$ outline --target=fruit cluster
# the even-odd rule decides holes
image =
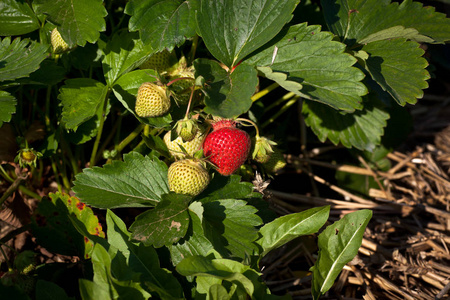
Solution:
[[[164,141],[174,161],[170,166],[168,172],[168,181],[170,190],[177,193],[197,196],[208,186],[211,177],[208,170],[211,166],[221,175],[228,176],[238,171],[248,159],[250,155],[253,160],[262,164],[268,173],[274,173],[285,165],[282,154],[274,148],[275,143],[264,137],[260,137],[256,124],[249,120],[239,118],[234,120],[215,117],[205,117],[203,123],[208,125],[202,127],[199,119],[202,114],[198,113],[194,117],[189,113],[196,89],[193,68],[188,68],[184,57],[177,63],[173,63],[173,53],[163,51],[152,56],[139,67],[143,69],[148,68],[158,71],[159,77],[155,83],[146,82],[142,84],[138,90],[135,107],[136,115],[143,118],[149,118],[158,117],[166,114],[170,111],[172,98],[178,105],[187,105],[186,113],[184,119],[177,121],[175,127],[164,135]],[[249,123],[256,128],[256,135],[253,140],[247,132],[237,127],[238,123],[244,125]]]

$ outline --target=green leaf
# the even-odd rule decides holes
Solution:
[[[328,205],[323,207],[315,207],[302,212],[287,215],[278,218],[262,227],[259,231],[261,235],[257,242],[263,249],[263,253],[260,255],[265,256],[270,251],[277,248],[294,239],[300,236],[315,233],[324,225],[328,218],[330,208]]]
[[[235,261],[227,259],[198,256],[192,256],[185,259],[178,264],[176,268],[177,272],[184,276],[210,276],[231,282],[241,287],[245,287],[248,291],[250,295],[253,293],[253,285],[251,281],[242,274],[246,271],[251,269],[250,267]]]
[[[142,242],[147,246],[153,245],[155,248],[159,248],[165,245],[167,246],[171,245],[184,237],[188,229],[190,220],[188,211],[187,210],[191,197],[189,196],[172,193],[165,195],[163,195],[162,200],[155,208],[147,211],[139,215],[129,229],[132,233],[131,239]]]
[[[423,3],[406,0],[400,4],[396,2],[393,3],[389,0],[370,0],[366,1],[352,0],[340,0],[336,1],[326,0],[322,0],[321,2],[327,24],[331,31],[340,37],[343,42],[351,46],[356,43],[361,44],[367,43],[372,41],[383,40],[394,38],[407,38],[419,42],[431,42],[442,43],[450,40],[450,19],[446,18],[444,14],[436,12],[434,8],[429,6],[423,7]],[[367,24],[362,27],[361,24]]]
[[[108,289],[106,287],[88,280],[86,279],[81,278],[80,280],[79,278],[80,294],[82,299],[111,299],[111,296]]]
[[[227,291],[225,287],[219,284],[213,284],[215,285],[211,285],[210,290],[209,288],[208,295],[209,299],[214,300],[229,300],[230,298]]]
[[[73,143],[78,144],[82,144],[87,142],[97,135],[98,131],[101,121],[102,116],[104,115],[104,121],[109,114],[111,106],[110,103],[107,103],[106,109],[104,112],[102,104],[97,107],[97,111],[94,116],[77,127],[76,132],[72,131],[66,132],[67,139]]]
[[[0,294],[1,294],[3,298],[7,299],[22,300],[31,300],[31,299],[21,287],[20,289],[17,285],[7,286],[0,284]]]
[[[224,257],[231,257],[244,259],[259,250],[254,242],[258,237],[258,231],[256,227],[262,224],[260,217],[256,215],[257,210],[242,200],[228,199],[226,200],[218,200],[202,204],[204,208],[203,219],[203,227],[205,235],[213,245],[216,250]]]
[[[371,96],[368,101],[364,101],[364,109],[351,114],[343,114],[327,106],[320,103],[309,101],[304,101],[302,111],[306,115],[305,122],[313,131],[317,136],[321,142],[324,142],[327,138],[336,145],[340,143],[348,148],[354,147],[361,150],[366,150],[370,151],[380,144],[389,115],[384,109],[382,104],[375,98]]]
[[[44,60],[40,65],[39,69],[30,74],[29,77],[17,79],[16,82],[23,84],[35,84],[47,86],[51,85],[55,85],[63,80],[67,71],[53,60]]]
[[[162,155],[166,158],[171,158],[172,156],[170,153],[166,144],[161,137],[157,136],[150,135],[148,136],[143,135],[142,138],[148,148]]]
[[[256,90],[258,82],[257,73],[255,69],[251,66],[243,64],[239,65],[232,73],[228,72],[216,61],[205,59],[197,59],[194,63],[196,77],[203,76],[206,82],[206,84],[203,90],[205,94],[205,102],[206,106],[204,111],[213,115],[225,118],[231,118],[236,117],[248,111],[252,104],[251,97]]]
[[[106,222],[107,230],[106,234],[107,238],[109,244],[117,249],[123,253],[127,257],[129,256],[130,252],[129,246],[132,244],[129,241],[130,234],[127,229],[126,224],[118,216],[108,209],[106,215]]]
[[[97,167],[84,169],[82,173],[76,175],[73,189],[77,196],[84,202],[98,208],[137,207],[144,207],[155,206],[161,199],[161,195],[169,192],[167,177],[167,173],[168,169],[165,163],[158,160],[153,160],[135,152],[132,152],[124,155],[124,161],[114,161],[110,164],[104,165],[104,168]]]
[[[68,300],[75,299],[72,297],[68,297],[64,289],[60,287],[56,284],[52,282],[44,280],[38,280],[36,283],[36,300],[46,300],[51,299]]]
[[[353,66],[357,60],[345,52],[345,45],[332,40],[334,36],[328,32],[322,32],[319,25],[308,26],[305,22],[283,30],[269,45],[262,48],[245,62],[257,66],[258,70],[270,79],[274,80],[288,90],[302,97],[324,103],[334,108],[351,112],[357,109],[361,109],[361,97],[367,93],[367,89],[361,81],[364,77],[364,73]]]
[[[197,276],[196,280],[197,284],[197,292],[201,294],[209,294],[212,287],[219,285],[230,288],[228,294],[234,299],[280,299],[277,297],[270,297],[269,291],[265,285],[261,282],[260,275],[257,271],[244,264],[230,259],[215,258],[211,255],[207,257],[199,256],[192,256],[185,259],[177,265],[176,270],[181,274],[185,276]],[[232,284],[232,288],[227,284],[223,283],[224,280]]]
[[[315,264],[312,268],[312,291],[313,299],[317,299],[332,287],[332,285],[344,266],[355,257],[362,242],[363,235],[366,227],[372,216],[372,211],[366,209],[351,213],[346,215],[340,220],[327,227],[318,237],[319,255]]]
[[[108,229],[107,234],[109,243],[123,253],[128,262],[127,268],[134,272],[141,274],[140,278],[142,283],[152,292],[157,292],[162,299],[178,299],[182,297],[182,289],[179,283],[171,273],[165,269],[161,268],[157,253],[153,247],[147,247],[141,244],[135,245],[129,241],[130,233],[127,231],[125,223],[111,211],[107,210],[106,220]]]
[[[58,97],[63,107],[62,114],[62,120],[66,129],[72,129],[76,131],[77,127],[94,116],[97,112],[99,106],[104,103],[108,90],[107,86],[95,80],[87,78],[77,78],[75,79],[69,79],[65,81],[65,85],[61,88]]]
[[[16,38],[11,42],[11,37],[7,37],[0,41],[0,81],[11,80],[27,76],[38,69],[41,62],[46,58],[48,46],[25,39]]]
[[[404,106],[406,103],[413,104],[417,103],[417,98],[423,98],[423,89],[428,87],[427,81],[430,77],[429,72],[425,69],[428,65],[427,59],[421,57],[425,51],[419,48],[419,44],[401,39],[390,40],[373,42],[363,46],[362,50],[369,54],[368,59],[364,62],[364,66],[371,76],[381,87],[385,91],[400,105]]]
[[[188,230],[184,237],[177,242],[167,247],[170,251],[171,255],[171,260],[175,266],[182,260],[187,257],[197,255],[206,256],[211,249],[213,249],[213,246],[205,236],[203,231],[201,217],[203,217],[203,207],[200,202],[193,202],[189,207],[189,214],[191,222],[190,222]]]
[[[113,86],[114,82],[122,75],[125,74],[139,66],[149,56],[155,52],[151,46],[145,46],[139,38],[137,34],[130,33],[126,31],[121,31],[115,34],[106,46],[104,50],[105,56],[103,60],[103,68],[106,81],[109,86]]]
[[[292,13],[299,1],[297,0],[239,0],[227,1],[203,0],[197,15],[198,30],[206,46],[213,56],[230,68],[232,68],[248,55],[272,39],[292,17]]]
[[[40,202],[37,210],[33,217],[32,224],[32,230],[33,234],[38,240],[40,244],[44,246],[50,251],[66,255],[76,255],[87,259],[93,248],[93,242],[85,240],[83,236],[77,230],[72,223],[71,216],[84,225],[87,234],[99,237],[105,237],[97,217],[93,213],[93,211],[78,199],[65,194],[58,193],[54,194],[51,193],[49,198],[45,198]]]
[[[28,33],[33,31],[39,28],[39,22],[33,11],[26,1],[8,0],[2,0],[0,3],[0,36],[16,36]]]
[[[180,0],[130,0],[125,7],[125,13],[131,16],[129,24],[129,30],[134,31],[139,30],[141,39],[144,44],[149,44],[157,53],[167,48],[170,52],[176,46],[180,46],[184,43],[186,39],[192,38],[196,33],[195,12],[198,8],[198,4],[199,0],[190,0],[186,1]]]
[[[3,122],[9,122],[11,119],[11,115],[15,113],[16,111],[16,107],[17,101],[14,96],[5,91],[0,91],[0,127],[2,126]]]
[[[140,122],[154,127],[161,128],[165,128],[170,127],[172,119],[171,115],[168,113],[164,115],[159,117],[143,118],[137,116],[135,112],[135,106],[137,93],[138,89],[142,83],[147,82],[152,82],[156,81],[156,72],[153,70],[148,69],[144,70],[138,70],[127,73],[120,77],[114,84],[113,89],[114,94],[117,98],[127,110],[135,116]]]
[[[100,31],[106,31],[106,26],[104,18],[107,14],[102,0],[79,0],[75,1],[71,0],[35,0],[34,2],[37,6],[37,13],[46,15],[48,20],[57,26],[60,33],[65,42],[71,47],[77,45],[84,46],[87,42],[94,43],[100,38]]]
[[[215,176],[211,181],[207,188],[197,197],[198,201],[203,203],[210,202],[215,200],[234,199],[241,199],[241,200],[260,197],[260,193],[255,193],[253,188],[253,184],[246,182],[241,182],[241,177],[238,175],[232,175],[230,176]]]
[[[99,299],[122,299],[131,300],[148,299],[150,294],[141,287],[139,279],[139,274],[133,272],[126,267],[124,259],[120,252],[114,253],[110,255],[101,244],[96,244],[93,251],[92,260],[94,275],[93,279],[94,287],[91,287],[92,283],[86,285],[86,288],[80,288],[84,299],[96,299],[89,297],[96,296],[102,296],[107,293],[108,297]],[[90,295],[83,295],[84,290],[90,293]]]

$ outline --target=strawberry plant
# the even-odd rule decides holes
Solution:
[[[22,231],[29,230],[39,245],[53,252],[78,258],[72,263],[57,265],[31,263],[30,271],[10,265],[1,281],[0,294],[21,299],[210,299],[273,299],[290,297],[272,294],[261,278],[260,261],[270,252],[301,236],[318,234],[316,260],[311,270],[311,296],[317,300],[330,289],[343,267],[356,255],[372,213],[369,209],[353,212],[332,223],[328,222],[330,206],[317,207],[278,217],[271,210],[261,190],[256,192],[251,181],[256,173],[269,178],[286,165],[282,152],[287,146],[286,133],[297,125],[285,115],[299,108],[300,119],[320,143],[329,142],[369,154],[391,151],[383,138],[391,130],[388,120],[401,120],[406,105],[414,104],[422,97],[430,75],[423,48],[429,44],[442,44],[450,40],[450,20],[432,8],[410,0],[400,2],[382,1],[323,0],[319,2],[292,0],[131,0],[127,1],[97,0],[3,0],[0,6],[0,129],[5,138],[0,155],[2,180],[10,185],[1,202],[17,191],[39,200],[30,225],[25,225]],[[76,280],[60,282],[51,275],[77,273]],[[13,163],[17,153],[21,164]]]

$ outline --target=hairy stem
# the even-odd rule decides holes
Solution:
[[[234,121],[237,121],[241,123],[241,124],[244,123],[248,123],[255,128],[256,132],[256,137],[259,137],[259,130],[257,124],[250,120],[242,118],[238,118]],[[246,126],[248,126],[247,124]]]
[[[196,36],[194,37],[190,51],[188,55],[188,60],[191,64],[193,62],[195,58],[196,52],[199,42],[199,37],[198,35],[194,35]]]
[[[97,152],[99,147],[100,142],[104,124],[106,116],[106,110],[108,102],[109,95],[111,91],[109,88],[108,90],[103,101],[103,108],[99,127],[96,138],[91,155],[90,163],[90,167],[92,167],[95,165],[96,161]]]
[[[15,181],[11,184],[3,195],[0,199],[0,209],[1,211],[1,207],[5,200],[18,189],[20,184],[21,184],[24,179],[23,177],[17,177]]]
[[[289,101],[276,113],[269,119],[264,123],[260,126],[263,128],[267,126],[271,123],[281,115],[287,110],[294,104],[297,102],[300,97],[299,96],[295,96],[297,97],[294,97]]]
[[[188,119],[188,117],[193,96],[195,90],[195,86],[192,86],[191,89],[192,89],[190,95],[189,101],[187,107],[185,115],[185,118],[183,119]]]
[[[125,139],[121,141],[119,145],[115,148],[119,153],[131,142],[139,135],[146,125],[141,123],[141,124],[134,129]]]
[[[251,97],[252,102],[254,102],[258,100],[269,93],[276,88],[280,86],[279,85],[278,83],[273,83],[262,90],[255,94]]]

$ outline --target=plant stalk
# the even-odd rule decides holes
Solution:
[[[251,97],[252,102],[254,102],[258,100],[272,91],[276,88],[280,86],[279,85],[278,83],[273,83],[262,90],[255,94]]]
[[[106,110],[108,102],[109,95],[111,91],[112,90],[108,89],[103,102],[103,108],[99,127],[96,138],[91,155],[90,162],[90,167],[92,167],[95,165],[96,161],[97,152],[98,150],[101,138],[105,120],[106,116]]]
[[[264,128],[274,121],[276,119],[287,110],[294,104],[297,102],[300,97],[298,96],[296,97],[295,97],[286,103],[278,112],[274,114],[271,118],[261,125],[261,128]]]
[[[141,123],[123,140],[120,143],[115,149],[120,153],[123,149],[139,135],[146,125]]]

